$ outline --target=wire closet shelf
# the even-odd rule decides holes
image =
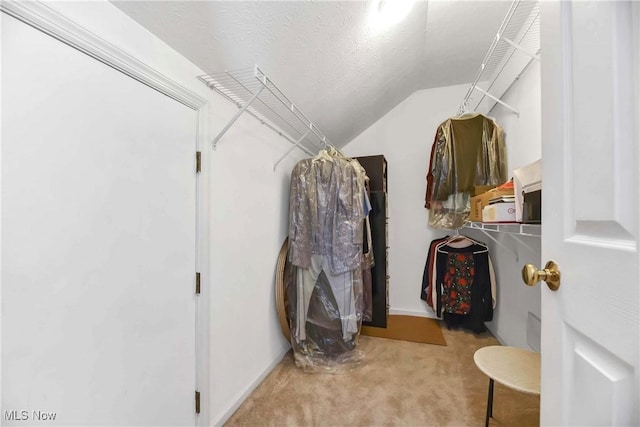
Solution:
[[[519,116],[519,111],[501,99],[514,82],[518,80],[534,61],[539,61],[540,43],[540,5],[538,1],[524,0],[515,0],[510,7],[483,60],[481,65],[460,106],[458,114],[473,111],[487,113],[491,111],[496,104],[500,104]]]
[[[327,137],[320,130],[278,87],[256,64],[254,67],[199,76],[198,79],[211,89],[220,94],[239,108],[238,112],[213,140],[213,148],[215,149],[219,141],[243,112],[249,113],[263,124],[273,130],[293,144],[289,151],[277,162],[275,166],[297,147],[313,156],[318,150],[333,146]]]

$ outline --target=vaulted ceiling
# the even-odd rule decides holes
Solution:
[[[114,1],[115,5],[207,73],[250,67],[257,63],[291,100],[338,146],[346,144],[416,90],[471,82],[510,4],[506,1],[442,1],[416,2],[407,17],[396,25],[384,30],[376,29],[369,24],[369,17],[378,1]]]

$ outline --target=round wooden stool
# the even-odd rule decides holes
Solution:
[[[509,388],[528,394],[540,395],[540,354],[535,352],[513,347],[501,346],[489,346],[477,350],[474,355],[474,362],[481,371],[489,377],[489,388],[485,426],[489,427],[489,419],[492,415],[494,380]]]

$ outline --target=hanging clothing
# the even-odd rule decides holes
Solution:
[[[360,363],[363,354],[354,348],[363,316],[363,269],[366,261],[363,251],[363,221],[371,208],[365,189],[366,172],[356,160],[349,159],[336,150],[331,148],[320,152],[316,157],[299,161],[292,171],[290,188],[289,247],[288,260],[295,269],[293,286],[295,290],[295,306],[290,317],[294,355],[297,366],[311,370],[329,371],[342,365]]]
[[[375,261],[373,252],[371,228],[369,214],[372,210],[372,206],[370,202],[370,191],[368,177],[365,181],[365,220],[363,240],[362,274],[363,294],[363,307],[362,320],[369,323],[373,317],[373,305],[372,270],[375,264]]]
[[[435,302],[437,313],[442,313],[443,318],[449,327],[461,326],[477,333],[487,330],[483,322],[493,320],[493,300],[491,292],[491,282],[489,264],[489,255],[485,245],[473,244],[467,247],[457,248],[447,245],[440,246],[436,252],[436,282],[435,289],[437,297]]]
[[[442,238],[435,239],[430,243],[427,255],[420,292],[420,298],[426,302],[437,314],[440,318],[442,313],[437,311],[437,306],[432,302],[438,299],[435,286],[437,276],[435,260],[436,256],[436,252],[439,247],[447,243],[450,238],[448,235]],[[490,255],[489,257],[489,271],[491,291],[492,301],[492,306],[495,310],[497,301],[496,292],[496,275]],[[485,247],[484,243],[477,242]]]
[[[484,322],[492,319],[494,310],[496,306],[496,285],[495,274],[487,246],[483,243],[461,235],[451,237],[447,236],[442,238],[435,239],[430,243],[421,286],[421,297],[433,310],[438,318],[442,318],[449,327],[456,327],[460,326],[480,333],[485,330]]]
[[[450,236],[445,236],[445,237],[433,240],[430,244],[425,265],[420,295],[421,299],[427,302],[430,307],[435,310],[433,303],[432,290],[433,292],[433,273],[435,261],[435,250],[439,244],[448,240]]]
[[[308,314],[310,300],[318,280],[327,280],[329,284],[336,302],[342,326],[343,339],[346,341],[351,339],[358,330],[353,283],[353,274],[351,271],[335,275],[330,273],[326,256],[313,254],[311,258],[310,268],[306,269],[302,268],[297,268],[297,338],[301,341],[306,339],[306,325]]]
[[[327,255],[331,273],[338,274],[360,268],[362,255],[362,247],[364,208],[364,178],[358,170],[363,168],[356,161],[339,158],[322,158],[302,159],[294,168],[291,179],[290,196],[290,221],[289,232],[290,242],[289,261],[298,267],[310,268],[312,254]]]
[[[478,114],[470,117],[456,117],[448,119],[438,127],[432,147],[427,175],[427,187],[424,206],[430,210],[429,225],[435,228],[452,229],[459,228],[467,221],[470,208],[470,192],[474,186],[485,185],[498,185],[507,180],[507,163],[503,132],[493,119]]]

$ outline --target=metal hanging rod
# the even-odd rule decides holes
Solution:
[[[538,1],[526,0],[515,0],[511,5],[487,52],[475,77],[463,99],[457,114],[468,112],[471,105],[476,106],[470,111],[478,111],[483,103],[485,107],[482,112],[490,112],[496,104],[500,104],[519,115],[518,110],[500,99],[508,89],[522,74],[532,61],[539,61],[540,41],[540,6]],[[478,92],[481,96],[473,98]],[[516,51],[523,55],[515,55]],[[478,85],[482,84],[483,88]]]
[[[216,136],[212,142],[214,149],[225,134],[243,113],[248,113],[289,141],[293,146],[274,164],[274,170],[280,162],[297,147],[310,155],[314,155],[318,150],[334,146],[320,130],[275,84],[257,65],[252,68],[200,76],[197,78],[210,88],[238,106],[239,110],[234,116]]]
[[[274,165],[273,170],[275,171],[279,163],[287,157],[294,149],[299,147],[300,143],[308,136],[311,131],[310,129],[308,132],[307,132],[295,142],[295,143]]]
[[[540,57],[537,53],[535,54],[530,52],[506,37],[502,37],[502,40],[516,49],[529,56],[533,59],[540,61]]]
[[[489,93],[480,88],[480,87],[476,86],[474,89],[498,103],[504,106],[515,113],[515,114],[519,116],[519,111],[509,105],[498,98],[495,97]]]

